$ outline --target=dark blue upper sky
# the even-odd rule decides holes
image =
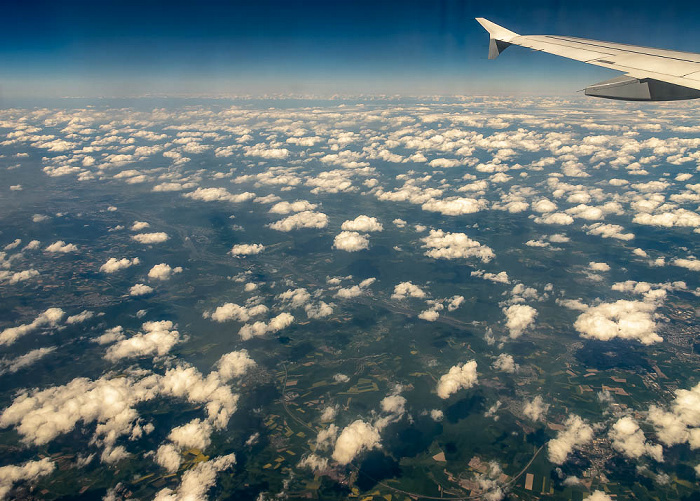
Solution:
[[[598,0],[536,1],[407,0],[400,2],[359,0],[293,1],[262,0],[238,1],[96,1],[11,2],[4,6],[0,30],[0,96],[127,96],[145,94],[212,94],[317,93],[326,95],[370,93],[429,94],[550,93],[567,94],[616,73],[518,48],[511,48],[496,61],[486,61],[488,36],[473,19],[480,15],[522,34],[559,34],[700,52],[700,35],[697,30],[700,8],[696,2],[606,2]]]

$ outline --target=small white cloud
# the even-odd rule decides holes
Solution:
[[[256,197],[255,193],[247,192],[236,194],[232,194],[224,188],[203,188],[199,187],[194,191],[183,195],[183,197],[207,202],[220,201],[239,203],[251,200]]]
[[[492,273],[488,273],[481,270],[477,270],[472,272],[471,271],[471,276],[478,277],[497,283],[510,284],[510,280],[506,271],[502,271],[496,274]]]
[[[628,339],[634,339],[646,345],[664,341],[656,332],[656,325],[653,315],[656,309],[656,304],[649,302],[620,300],[613,303],[603,303],[597,306],[588,308],[579,316],[574,324],[575,329],[585,338],[607,341],[615,338]]]
[[[328,218],[326,214],[317,212],[307,211],[303,211],[298,213],[297,213],[269,225],[270,228],[279,231],[288,232],[296,229],[309,228],[319,229],[324,228],[328,225]]]
[[[201,450],[207,449],[211,442],[211,434],[213,430],[211,424],[205,420],[195,419],[181,426],[173,428],[167,438],[180,449],[186,449],[195,448]]]
[[[0,468],[0,499],[4,499],[8,496],[15,485],[21,482],[36,482],[39,478],[52,474],[56,467],[56,463],[49,458],[44,458],[37,461],[28,461],[20,465],[8,465]]]
[[[439,422],[443,420],[444,416],[444,414],[442,410],[436,409],[432,409],[430,412],[430,416],[434,421]]]
[[[356,420],[342,430],[336,441],[332,456],[335,461],[342,465],[348,464],[358,455],[365,450],[369,450],[380,447],[380,435],[378,430],[373,426],[361,420]]]
[[[647,442],[643,432],[636,421],[632,417],[626,416],[619,419],[612,427],[609,433],[612,443],[613,448],[627,457],[635,459],[647,454],[658,462],[663,461],[663,449],[661,445]]]
[[[577,415],[571,414],[563,424],[565,429],[560,431],[555,439],[549,441],[547,446],[549,459],[552,463],[560,465],[563,464],[571,453],[592,440],[594,435],[592,427]]]
[[[347,220],[341,224],[341,230],[356,232],[379,232],[383,231],[383,225],[377,221],[376,217],[370,217],[365,215],[361,215],[353,220]]]
[[[140,262],[139,258],[135,258],[131,259],[125,258],[120,259],[114,258],[109,258],[99,269],[101,272],[110,274],[118,271],[124,269],[128,268],[134,265],[138,265]]]
[[[506,326],[509,331],[510,338],[515,339],[519,337],[523,332],[535,323],[535,320],[538,314],[536,310],[530,306],[526,305],[516,304],[503,309],[507,319]]]
[[[261,244],[237,244],[232,247],[230,254],[234,256],[249,255],[254,255],[258,254],[266,248]]]
[[[78,250],[77,246],[73,244],[68,244],[61,240],[60,240],[46,247],[45,251],[51,253],[64,253],[77,252]]]
[[[141,296],[151,294],[154,290],[153,288],[145,284],[137,283],[129,289],[129,294],[132,296]]]
[[[508,373],[514,373],[519,370],[519,365],[515,362],[513,356],[509,354],[501,353],[493,363],[492,366],[494,369]]]
[[[431,230],[429,236],[421,239],[427,249],[424,255],[437,259],[477,258],[484,262],[490,262],[495,256],[493,250],[489,247],[469,238],[465,233],[450,233],[439,230]]]
[[[183,271],[181,267],[177,267],[173,268],[169,265],[165,263],[161,263],[152,267],[149,271],[148,275],[149,279],[158,280],[166,280],[170,279],[173,274],[181,273]]]
[[[453,394],[462,389],[468,389],[475,385],[478,381],[477,366],[477,362],[473,360],[463,364],[459,364],[453,367],[445,374],[440,377],[436,390],[439,397],[443,399],[447,399]]]
[[[293,323],[294,317],[288,313],[284,312],[273,318],[267,323],[260,321],[250,324],[246,324],[239,330],[239,334],[243,340],[248,340],[254,337],[262,336],[268,333],[275,333],[287,327]]]
[[[220,456],[211,460],[200,462],[183,474],[181,482],[175,491],[169,488],[164,488],[157,493],[154,499],[156,501],[202,501],[208,499],[207,492],[215,485],[217,473],[231,468],[236,463],[235,454],[231,454],[224,456]]]
[[[583,497],[583,501],[614,501],[612,497],[603,491],[594,491],[594,492],[584,498]]]
[[[317,206],[317,204],[313,204],[305,200],[298,200],[292,203],[284,201],[275,204],[269,211],[270,213],[279,214],[288,214],[294,212],[310,211],[314,210]]]
[[[246,322],[251,318],[258,315],[264,314],[268,312],[268,307],[264,305],[258,305],[250,307],[250,308],[233,303],[226,303],[214,309],[216,310],[212,313],[206,312],[203,316],[206,318],[210,318],[215,321],[220,323],[234,320],[242,322]]]
[[[395,286],[394,291],[392,295],[392,299],[403,299],[409,297],[418,298],[422,298],[426,297],[426,293],[419,287],[415,285],[410,282],[403,282]]]
[[[537,422],[541,420],[544,421],[549,408],[549,404],[545,403],[541,396],[538,395],[533,398],[533,400],[525,403],[523,411],[524,415],[533,421]]]
[[[126,358],[131,358],[147,356],[162,356],[168,353],[180,340],[180,333],[174,329],[174,324],[170,321],[159,321],[155,322],[147,322],[142,325],[142,331],[129,338],[121,340],[110,346],[105,355],[106,359],[113,362]]]
[[[252,359],[250,357],[247,350],[243,349],[244,350],[235,351],[228,353],[222,356],[217,363],[217,369],[222,380],[222,381],[227,382],[236,377],[239,377],[243,375],[250,369],[256,365],[256,362]]]
[[[605,263],[599,262],[595,262],[591,261],[590,263],[589,261],[589,267],[592,271],[599,272],[606,272],[610,270],[611,269],[609,265]]]
[[[418,318],[431,322],[432,322],[436,321],[439,317],[440,315],[438,311],[431,309],[421,312],[418,316]]]
[[[44,327],[53,328],[57,326],[66,313],[61,308],[49,308],[39,315],[29,324],[25,324],[15,327],[5,328],[0,334],[0,345],[8,345],[12,344],[18,339],[39,329]]]
[[[355,252],[369,248],[369,236],[352,231],[343,231],[335,237],[333,247],[337,249],[349,252]]]
[[[130,231],[140,231],[142,230],[150,227],[150,224],[147,222],[139,221],[135,221],[132,225],[130,229],[132,230]]]
[[[133,235],[132,239],[140,243],[145,244],[152,244],[166,242],[169,238],[168,234],[164,232],[155,232],[153,233],[144,233]]]
[[[596,223],[591,225],[587,225],[583,227],[588,235],[598,235],[604,238],[612,238],[620,240],[627,241],[634,239],[634,234],[630,233],[623,233],[625,229],[621,225],[610,224]]]
[[[84,322],[94,317],[95,313],[89,310],[85,310],[80,313],[75,315],[69,316],[66,320],[66,324],[70,325]]]

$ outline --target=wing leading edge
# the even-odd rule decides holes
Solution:
[[[594,65],[621,71],[624,75],[585,88],[585,95],[613,99],[639,101],[664,101],[700,98],[700,54],[666,50],[562,36],[544,35],[520,35],[483,18],[475,18],[490,34],[489,59],[494,59],[510,45],[517,45]]]

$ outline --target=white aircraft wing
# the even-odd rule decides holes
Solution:
[[[585,91],[586,95],[615,99],[649,101],[691,99],[700,97],[700,54],[651,48],[564,36],[544,35],[520,35],[483,18],[475,18],[490,34],[489,59],[494,59],[510,45],[516,45],[623,72],[625,75],[587,87]]]

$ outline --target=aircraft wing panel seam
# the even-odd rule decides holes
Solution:
[[[603,44],[607,42],[591,41],[581,41],[581,39],[569,40],[563,37],[548,36],[555,39],[588,46],[599,47],[625,54],[636,54],[651,57],[673,60],[695,64],[700,64],[700,61],[691,59],[686,59],[679,57],[674,57],[669,55],[655,54],[638,50],[621,49],[614,47],[598,44]],[[638,49],[643,48],[629,45],[629,47],[634,47]],[[626,44],[618,44],[621,45],[628,45]],[[591,42],[597,42],[595,43],[589,43]],[[672,52],[671,50],[666,52]]]

